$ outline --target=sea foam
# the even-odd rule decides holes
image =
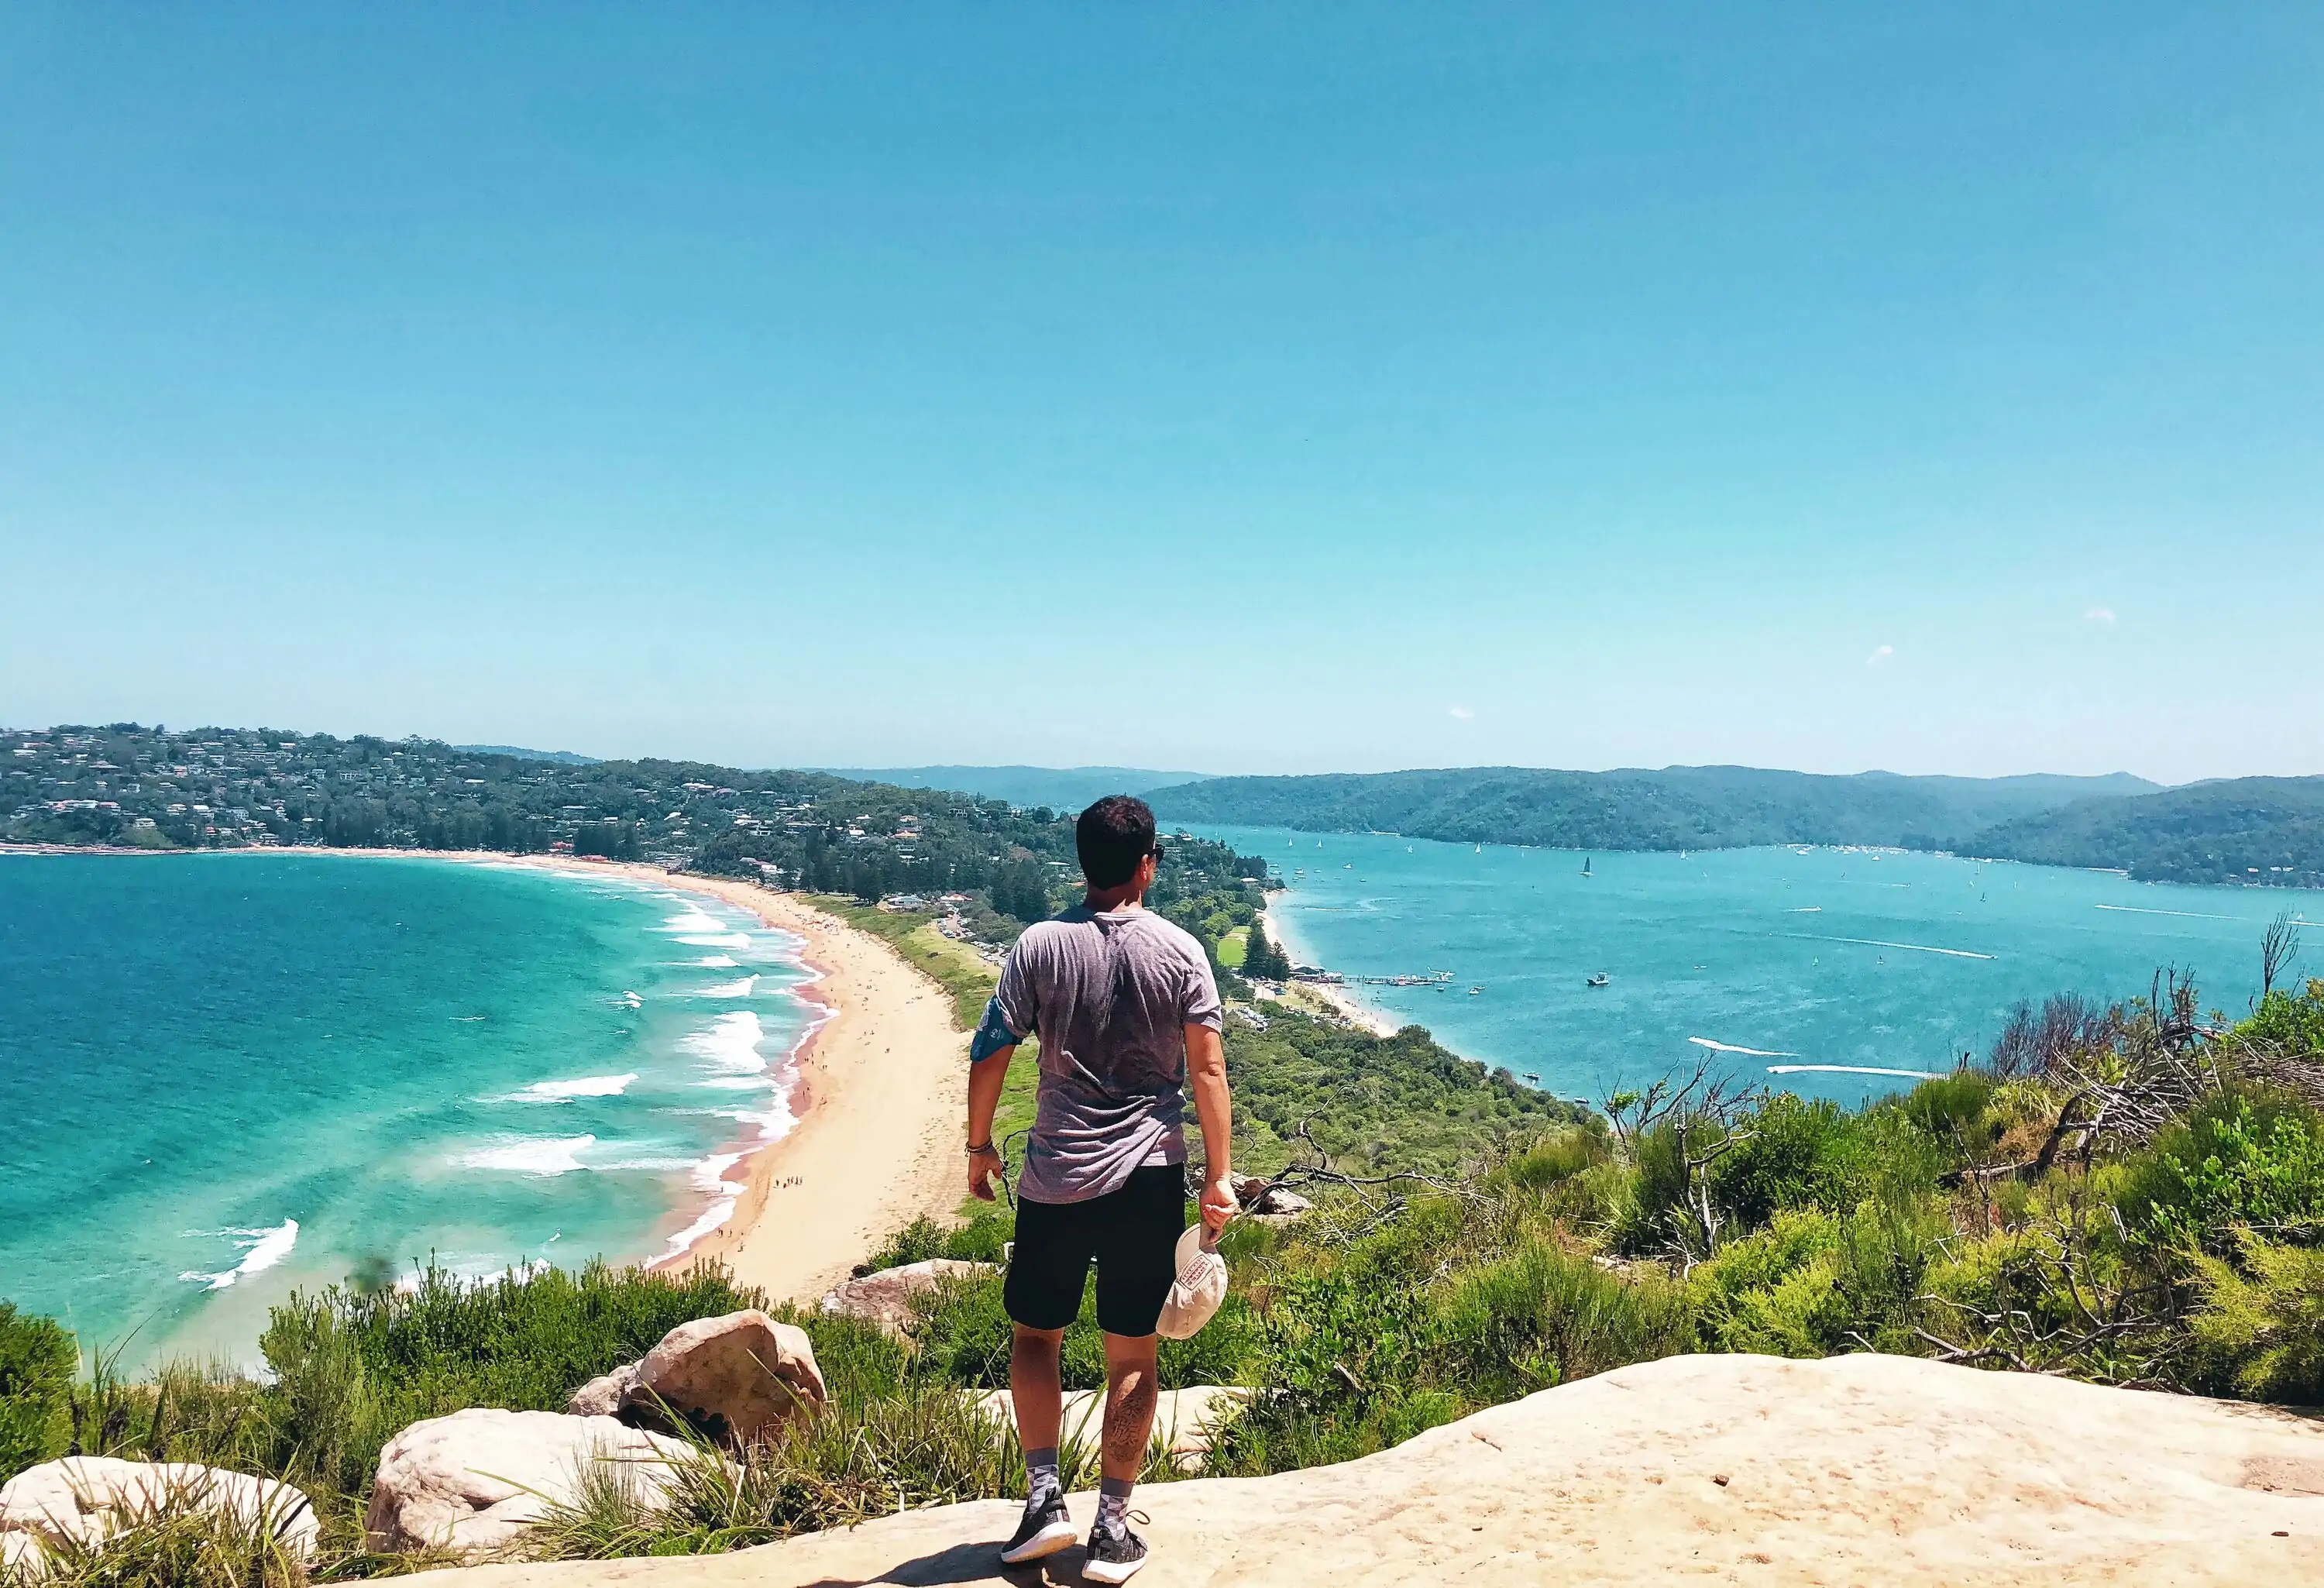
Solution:
[[[746,1010],[718,1015],[707,1028],[680,1039],[679,1050],[705,1061],[706,1065],[727,1076],[764,1074],[767,1060],[758,1048],[765,1034],[758,1014]]]
[[[215,1273],[187,1271],[179,1275],[182,1280],[202,1283],[207,1290],[217,1291],[231,1288],[237,1280],[272,1268],[288,1257],[295,1247],[299,1228],[296,1219],[287,1219],[280,1225],[264,1229],[232,1229],[226,1232],[245,1253],[233,1269]]]
[[[696,995],[700,997],[720,999],[751,998],[760,975],[752,974],[729,983],[725,983],[702,989]]]
[[[580,1098],[620,1096],[640,1077],[636,1071],[617,1076],[592,1076],[536,1083],[512,1095],[511,1101],[546,1103],[560,1103]]]
[[[455,1160],[462,1168],[549,1177],[586,1169],[576,1155],[595,1144],[595,1135],[584,1135],[560,1139],[512,1138],[493,1147],[469,1153]]]

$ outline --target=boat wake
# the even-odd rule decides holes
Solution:
[[[1812,1065],[1784,1065],[1766,1066],[1768,1074],[1784,1075],[1803,1073],[1846,1074],[1917,1079],[1942,1078],[1943,1073],[1875,1066]]]
[[[1798,1055],[1790,1052],[1775,1050],[1764,1050],[1725,1043],[1698,1036],[1691,1036],[1686,1039],[1691,1043],[1712,1051],[1753,1057],[1793,1057]]]
[[[1821,937],[1816,940],[1917,952],[1975,960],[1988,961],[1997,958],[1994,955],[1978,952],[1881,940],[1860,939],[1849,937]]]

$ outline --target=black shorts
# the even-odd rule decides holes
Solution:
[[[1185,1177],[1183,1165],[1140,1167],[1120,1188],[1098,1197],[1072,1204],[1042,1204],[1019,1197],[1004,1297],[1007,1312],[1014,1322],[1035,1330],[1063,1329],[1077,1316],[1092,1259],[1097,1266],[1096,1314],[1100,1327],[1107,1333],[1133,1337],[1153,1334],[1176,1277],[1176,1245],[1185,1226]]]

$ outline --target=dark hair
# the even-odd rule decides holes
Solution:
[[[1156,826],[1153,812],[1144,801],[1124,794],[1102,798],[1081,813],[1076,824],[1076,851],[1089,887],[1100,890],[1116,888],[1131,880],[1144,856],[1155,851]]]

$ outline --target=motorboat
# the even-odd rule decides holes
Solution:
[[[1602,972],[1589,976],[1586,980],[1586,985],[1592,988],[1604,988],[1609,984],[1609,976]]]

